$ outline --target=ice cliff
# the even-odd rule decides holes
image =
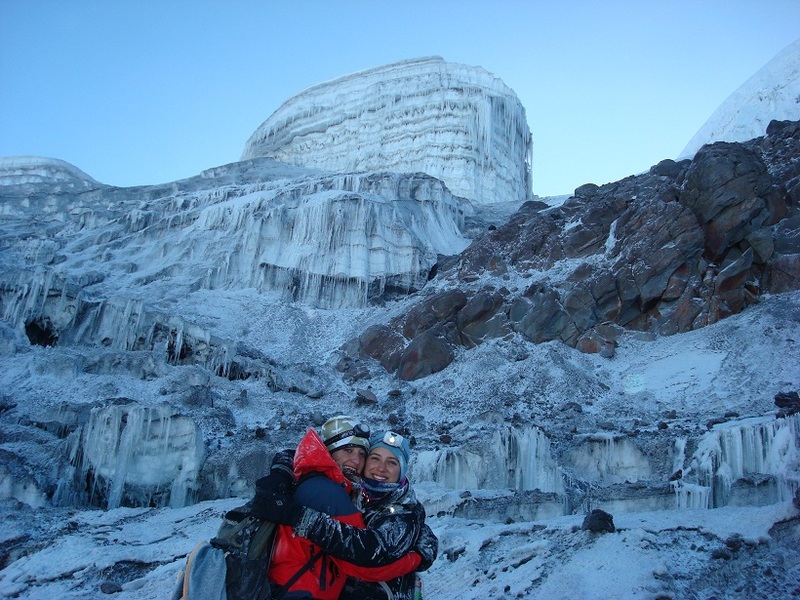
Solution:
[[[478,204],[526,200],[532,193],[531,155],[532,140],[524,109],[514,92],[498,78],[481,68],[453,63],[433,57],[395,63],[342,77],[310,88],[290,98],[259,126],[245,145],[241,159],[265,156],[290,164],[336,172],[387,170],[399,172],[423,172],[444,181],[452,193]]]
[[[45,305],[47,297],[61,296],[60,302],[75,303],[91,297],[91,303],[120,304],[146,296],[168,303],[190,290],[251,288],[278,294],[282,299],[331,308],[362,305],[384,296],[421,289],[439,254],[456,254],[469,243],[461,232],[472,207],[449,192],[442,182],[427,175],[385,172],[326,174],[292,167],[261,158],[212,169],[199,176],[169,185],[119,189],[101,185],[60,160],[0,159],[0,186],[7,197],[19,200],[4,204],[2,211],[22,234],[11,242],[5,274],[13,279],[24,272],[23,278],[38,282],[5,304],[6,317],[19,316],[31,302]],[[22,235],[28,219],[46,219],[59,228],[43,235]],[[108,284],[108,275],[124,273],[125,284]],[[173,277],[171,286],[162,285],[167,272]],[[96,328],[84,322],[83,331]]]

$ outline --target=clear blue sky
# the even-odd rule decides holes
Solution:
[[[334,1],[0,0],[0,156],[33,155],[64,159],[104,183],[121,186],[167,182],[195,175],[204,169],[238,160],[247,138],[285,99],[312,85],[356,71],[414,57],[440,55],[449,61],[482,66],[515,90],[526,109],[534,140],[534,192],[542,196],[568,193],[586,181],[601,184],[645,170],[663,158],[674,158],[725,98],[781,50],[800,37],[800,0],[638,0],[622,1],[518,0]]]

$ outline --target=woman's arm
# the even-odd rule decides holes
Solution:
[[[312,509],[305,509],[300,519],[293,527],[295,533],[310,540],[323,548],[325,552],[335,557],[366,567],[385,566],[412,550],[420,532],[425,517],[424,510],[421,505],[415,505],[412,509],[393,512],[379,513],[368,516],[366,530],[344,523]]]
[[[397,560],[385,566],[377,567],[369,567],[359,566],[344,560],[338,560],[337,563],[343,572],[350,576],[366,581],[372,582],[387,581],[402,576],[415,570],[421,562],[421,556],[415,552],[409,552],[404,556]]]

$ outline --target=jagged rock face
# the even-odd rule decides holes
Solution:
[[[590,184],[580,187],[563,206],[545,211],[539,203],[527,202],[508,223],[490,232],[462,252],[458,266],[440,272],[441,288],[406,314],[394,318],[382,339],[371,340],[376,347],[392,347],[392,354],[405,357],[392,365],[401,379],[416,379],[447,367],[447,347],[470,346],[517,331],[535,343],[557,340],[586,351],[613,354],[614,338],[620,334],[607,324],[639,331],[667,335],[702,327],[741,311],[764,294],[800,289],[800,262],[798,190],[800,179],[800,125],[794,123],[774,124],[768,136],[745,144],[719,143],[704,147],[692,161],[664,161],[645,174],[600,187]],[[375,358],[362,346],[356,355]],[[341,363],[345,372],[353,367],[353,360]],[[433,310],[437,306],[447,306],[449,310]]]
[[[531,161],[532,139],[523,107],[512,90],[499,79],[481,68],[446,62],[439,57],[401,62],[349,75],[310,88],[289,99],[256,130],[245,146],[241,159],[268,156],[284,163],[336,172],[387,170],[398,172],[422,172],[442,180],[454,194],[479,204],[524,200],[531,195]]]

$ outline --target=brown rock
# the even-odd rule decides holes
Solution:
[[[356,402],[360,405],[372,405],[377,404],[377,397],[371,390],[367,389],[356,389]]]
[[[419,334],[440,323],[446,322],[454,319],[456,314],[467,304],[467,297],[461,290],[455,289],[437,294],[425,300],[411,309],[405,319],[402,328],[403,335],[408,339],[412,339]]]
[[[474,295],[458,313],[456,320],[456,324],[460,337],[460,342],[466,347],[473,347],[487,339],[500,337],[510,331],[505,314],[500,311],[504,304],[502,296],[498,292],[482,291]]]
[[[363,354],[379,361],[384,368],[389,372],[394,372],[398,367],[401,355],[404,349],[406,342],[405,338],[385,325],[372,325],[364,331],[359,338],[360,349]]]
[[[402,354],[397,374],[400,379],[408,381],[422,378],[442,370],[450,364],[454,357],[453,349],[438,331],[428,330],[414,338]]]

